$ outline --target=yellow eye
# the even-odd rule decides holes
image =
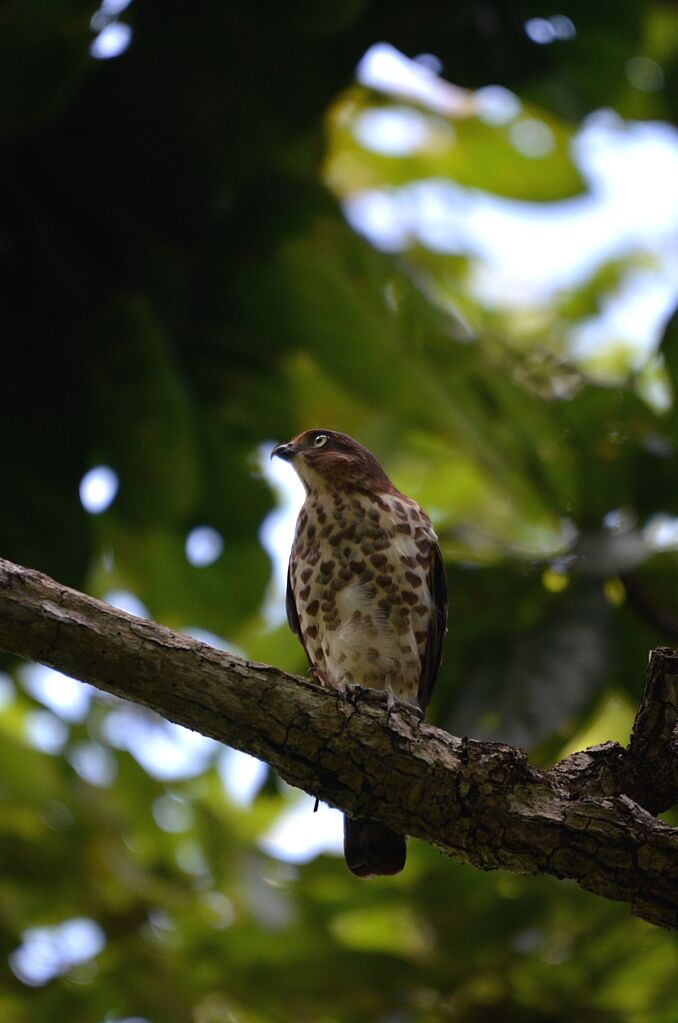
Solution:
[[[327,435],[322,434],[318,434],[313,441],[313,448],[320,448],[326,444],[329,439]]]

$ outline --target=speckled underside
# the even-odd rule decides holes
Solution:
[[[336,490],[321,494],[309,492],[299,516],[290,564],[290,583],[298,614],[302,640],[320,681],[333,687],[348,682],[391,692],[396,699],[416,704],[433,604],[429,581],[436,536],[426,515],[413,500],[402,496],[365,494],[356,489],[353,493]]]

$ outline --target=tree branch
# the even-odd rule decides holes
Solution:
[[[651,654],[643,698],[628,748],[611,742],[571,756],[547,772],[529,765],[525,752],[499,743],[459,738],[419,721],[409,708],[400,704],[388,723],[383,701],[369,693],[355,705],[317,684],[218,650],[62,586],[43,575],[0,559],[0,649],[46,664],[115,695],[143,704],[169,719],[266,760],[288,782],[351,814],[370,816],[431,843],[449,855],[484,869],[502,868],[525,873],[539,872],[570,879],[594,893],[629,903],[633,912],[660,926],[678,928],[678,831],[652,815],[678,799],[678,778],[674,728],[678,714],[678,653],[662,647]]]

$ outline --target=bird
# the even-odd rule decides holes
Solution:
[[[303,646],[312,674],[318,683],[347,693],[349,686],[383,691],[391,710],[395,701],[410,704],[423,715],[431,697],[441,661],[443,640],[447,627],[447,583],[439,543],[429,518],[417,502],[398,491],[373,453],[349,435],[329,429],[311,429],[274,448],[270,454],[291,463],[305,488],[305,499],[298,516],[287,573],[286,606],[288,624]],[[384,824],[370,819],[344,816],[344,856],[350,872],[362,878],[400,873],[406,863],[406,838]]]

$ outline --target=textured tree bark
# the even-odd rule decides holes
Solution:
[[[523,873],[546,873],[571,880],[601,896],[629,903],[632,912],[660,926],[678,928],[678,830],[653,816],[678,801],[678,762],[675,727],[678,716],[678,652],[660,647],[651,654],[642,701],[628,747],[609,742],[572,755],[547,772],[531,766],[524,751],[498,743],[459,738],[419,721],[411,709],[399,704],[388,720],[384,700],[370,690],[352,700],[264,664],[249,662],[62,586],[43,575],[0,559],[0,650],[42,662],[119,697],[135,701],[174,721],[266,760],[288,782],[349,813],[379,819],[402,832],[424,839],[449,855],[484,869],[502,868]]]

